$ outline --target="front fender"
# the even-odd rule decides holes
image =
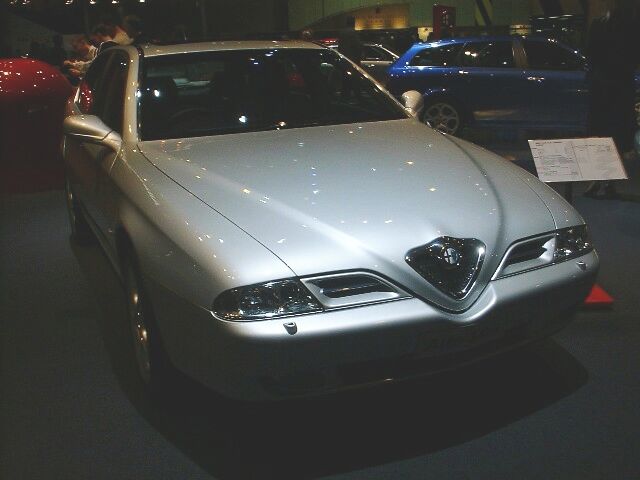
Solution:
[[[230,288],[294,276],[293,272],[276,256],[232,222],[198,199],[162,173],[140,153],[130,153],[129,157],[121,156],[112,169],[111,176],[118,192],[116,202],[118,224],[114,229],[120,228],[126,232],[133,245],[142,274],[194,305],[208,310],[218,294]]]
[[[424,93],[424,98],[426,102],[429,99],[437,96],[452,95],[451,89],[447,87],[436,87],[432,88],[428,88]]]

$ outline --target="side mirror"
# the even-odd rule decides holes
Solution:
[[[424,106],[424,100],[422,94],[415,90],[409,90],[411,91],[404,92],[401,97],[401,101],[406,111],[410,113],[413,117],[418,117],[422,111]]]
[[[109,147],[116,151],[120,150],[122,140],[119,134],[105,124],[99,117],[92,115],[71,115],[66,117],[63,123],[63,128],[64,134],[78,139],[82,141],[104,145]]]

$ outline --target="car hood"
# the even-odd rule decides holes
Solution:
[[[147,158],[167,175],[238,226],[275,254],[299,276],[358,269],[376,271],[436,305],[456,311],[468,308],[490,279],[506,249],[515,240],[555,229],[554,218],[541,198],[516,175],[507,173],[500,164],[506,161],[486,152],[475,155],[445,136],[412,119],[393,121],[305,128],[141,143],[140,148]],[[486,246],[486,256],[482,270],[471,293],[463,300],[454,300],[430,285],[405,262],[406,252],[442,236],[480,239]]]

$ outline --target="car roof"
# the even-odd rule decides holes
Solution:
[[[509,35],[479,36],[459,37],[439,40],[432,42],[420,43],[414,44],[424,47],[429,47],[429,48],[438,46],[447,45],[459,44],[471,42],[511,41],[514,39],[522,39],[545,42],[554,42],[560,44],[563,42],[543,34],[530,34],[528,35]]]
[[[522,38],[521,36],[511,35],[501,35],[497,36],[478,36],[460,37],[444,39],[439,40],[422,44],[422,45],[437,46],[481,41],[510,41],[516,38]]]
[[[223,41],[173,44],[169,45],[145,44],[140,46],[145,57],[150,57],[163,55],[180,54],[199,52],[220,51],[247,50],[274,49],[321,49],[326,48],[313,43],[297,40],[248,40],[244,41]]]

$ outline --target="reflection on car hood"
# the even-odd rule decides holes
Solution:
[[[142,143],[140,147],[149,160],[178,183],[229,219],[268,248],[300,276],[352,269],[373,270],[385,275],[432,302],[452,310],[460,310],[469,306],[489,280],[509,244],[518,239],[555,229],[553,217],[541,199],[515,175],[505,174],[499,164],[505,161],[486,152],[480,162],[446,137],[412,119],[404,120],[306,128]],[[471,294],[463,300],[456,302],[429,285],[404,261],[407,251],[441,236],[480,239],[488,249],[484,267]]]

